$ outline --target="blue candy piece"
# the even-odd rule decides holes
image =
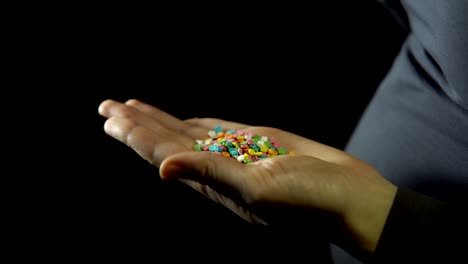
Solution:
[[[223,131],[223,130],[221,126],[216,126],[214,129],[214,131],[218,133]]]
[[[238,156],[239,154],[237,150],[238,149],[230,149],[229,154],[230,152],[231,156]]]
[[[216,152],[222,152],[222,148],[216,145],[212,145],[209,147],[209,151]]]

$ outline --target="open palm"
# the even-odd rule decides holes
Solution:
[[[214,201],[222,204],[250,222],[268,224],[265,220],[258,217],[252,209],[258,204],[266,204],[270,203],[323,209],[347,217],[347,213],[360,214],[368,209],[358,207],[367,202],[368,197],[392,196],[395,189],[370,166],[340,150],[321,144],[317,142],[276,128],[252,126],[213,118],[197,118],[181,120],[157,108],[136,100],[130,100],[125,103],[107,100],[99,106],[99,113],[107,118],[104,127],[106,133],[131,147],[143,158],[160,169],[161,177],[179,179],[205,195]],[[258,135],[276,138],[286,149],[295,151],[298,155],[282,155],[247,164],[240,163],[235,158],[228,158],[208,152],[193,152],[195,140],[205,138],[208,131],[219,125],[225,129],[246,130]],[[389,206],[387,199],[383,199],[384,206]],[[354,206],[353,210],[348,210],[350,205]]]

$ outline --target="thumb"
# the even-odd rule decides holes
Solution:
[[[160,167],[160,175],[162,179],[189,179],[210,186],[218,191],[222,191],[226,188],[239,194],[245,186],[245,177],[251,173],[253,167],[239,162],[232,158],[226,157],[210,152],[202,151],[204,152],[184,152],[175,154],[170,156],[163,161]]]

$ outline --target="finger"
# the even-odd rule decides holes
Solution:
[[[164,134],[159,134],[143,126],[137,124],[137,123],[130,119],[115,117],[111,117],[104,123],[104,129],[107,134],[120,141],[130,147],[143,158],[152,164],[158,167],[165,158],[176,153],[189,150],[190,149],[175,141],[171,138]]]
[[[171,130],[178,131],[176,132],[184,134],[194,139],[199,139],[207,136],[207,129],[194,125],[185,122],[173,116],[168,113],[148,104],[147,104],[135,99],[129,99],[125,104],[134,108],[145,114],[155,120],[159,123]]]
[[[178,179],[183,178],[193,180],[202,184],[206,184],[223,193],[231,197],[236,197],[248,202],[251,197],[251,191],[246,184],[245,177],[250,174],[254,173],[255,166],[250,166],[240,163],[233,158],[229,158],[210,152],[193,152],[189,153],[179,153],[169,157],[161,163],[160,172],[161,179]]]
[[[152,118],[146,114],[133,107],[119,102],[113,101],[103,102],[103,107],[99,109],[105,116],[110,117],[116,117],[130,119],[138,125],[145,127],[153,131],[159,135],[163,135],[167,138],[170,136],[176,141],[182,142],[184,144],[189,148],[194,144],[194,139],[187,137],[183,134],[176,130],[174,125],[169,127],[166,126],[157,120]],[[183,123],[182,120],[178,122]]]
[[[223,129],[227,130],[231,129],[238,130],[243,129],[248,127],[250,126],[245,124],[234,122],[226,121],[221,119],[213,118],[190,118],[192,119],[187,119],[183,121],[194,126],[198,126],[203,127],[207,129],[212,129],[217,126],[221,126]]]
[[[110,110],[115,104],[119,104],[120,103],[111,99],[108,99],[102,102],[101,103],[98,108],[98,113],[103,116],[109,118],[110,116]]]

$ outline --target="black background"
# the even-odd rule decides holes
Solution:
[[[212,6],[172,4],[158,6],[145,12],[137,8],[109,6],[88,10],[74,26],[79,33],[75,40],[73,53],[79,65],[73,74],[75,84],[86,89],[86,99],[93,98],[90,110],[95,119],[91,119],[94,141],[89,154],[95,158],[92,165],[83,164],[90,172],[81,181],[85,181],[81,220],[89,235],[88,248],[105,256],[153,256],[161,253],[161,248],[180,248],[181,252],[191,247],[211,249],[240,239],[233,252],[244,252],[262,243],[270,248],[257,251],[259,257],[267,253],[277,257],[300,252],[272,239],[276,235],[262,229],[252,228],[227,210],[207,200],[187,187],[177,183],[163,183],[159,180],[158,171],[129,148],[106,135],[103,130],[104,118],[97,114],[99,102],[109,98],[121,101],[134,98],[150,103],[182,119],[193,117],[216,117],[244,123],[277,127],[338,148],[343,148],[366,105],[388,69],[405,35],[386,10],[373,1],[319,1],[314,3],[259,6],[235,3]],[[199,237],[209,238],[209,245],[196,245]],[[287,242],[294,249],[299,242]],[[200,252],[203,259],[207,253]]]

